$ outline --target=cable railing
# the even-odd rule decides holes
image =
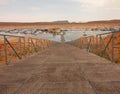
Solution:
[[[6,34],[0,34],[1,39],[0,42],[0,62],[3,62],[1,63],[5,62],[7,65],[14,61],[17,61],[27,57],[35,53],[39,52],[39,51],[44,49],[50,47],[54,42],[50,40],[38,38],[36,37],[20,35]]]
[[[88,52],[95,53],[95,54],[100,56],[103,57],[107,58],[108,59],[112,62],[116,62],[115,54],[115,50],[117,50],[119,55],[120,55],[120,44],[116,44],[118,45],[114,44],[116,43],[115,34],[116,36],[119,32],[120,34],[120,31],[116,31],[118,32],[112,32],[100,34],[98,34],[95,36],[84,36],[80,38],[81,39],[75,41],[75,44],[82,49],[87,49]],[[116,40],[119,41],[120,43],[120,40]],[[118,57],[119,59],[120,57],[120,56]]]

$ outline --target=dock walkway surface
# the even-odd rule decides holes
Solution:
[[[120,94],[120,65],[118,64],[114,64],[110,62],[105,59],[90,53],[84,50],[82,50],[78,48],[68,44],[57,44],[56,46],[52,47],[49,48],[35,55],[18,62],[18,63],[11,64],[7,66],[4,66],[0,67],[0,94]]]

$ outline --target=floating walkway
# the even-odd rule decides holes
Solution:
[[[120,65],[114,64],[100,57],[93,54],[89,53],[84,50],[80,50],[79,48],[66,44],[58,44],[55,46],[47,49],[41,52],[36,55],[30,57],[17,63],[11,64],[7,66],[5,65],[0,67],[0,94],[120,94]]]

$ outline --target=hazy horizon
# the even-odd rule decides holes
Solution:
[[[85,22],[92,21],[105,20],[109,20],[120,19],[120,1],[118,0],[99,0],[101,1],[95,0],[45,0],[25,0],[27,1],[21,0],[0,0],[0,22],[49,22],[56,21],[67,20],[70,22]]]
[[[60,21],[60,22],[64,21],[68,21],[70,23],[86,23],[90,22],[103,21],[120,21],[120,19],[108,19],[106,20],[97,20],[83,21],[73,21],[65,20],[61,20],[49,21],[43,21],[45,22],[41,21],[1,21],[2,24],[2,22],[5,23],[53,23],[51,22],[55,23],[53,22],[59,22]]]

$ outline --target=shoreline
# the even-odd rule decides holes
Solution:
[[[12,22],[14,23],[10,22],[12,23],[8,22],[0,22],[0,28],[101,28],[99,27],[103,28],[102,27],[108,28],[113,27],[120,27],[120,20],[116,21],[107,21],[95,22],[81,23],[19,23],[15,22],[17,23]]]

